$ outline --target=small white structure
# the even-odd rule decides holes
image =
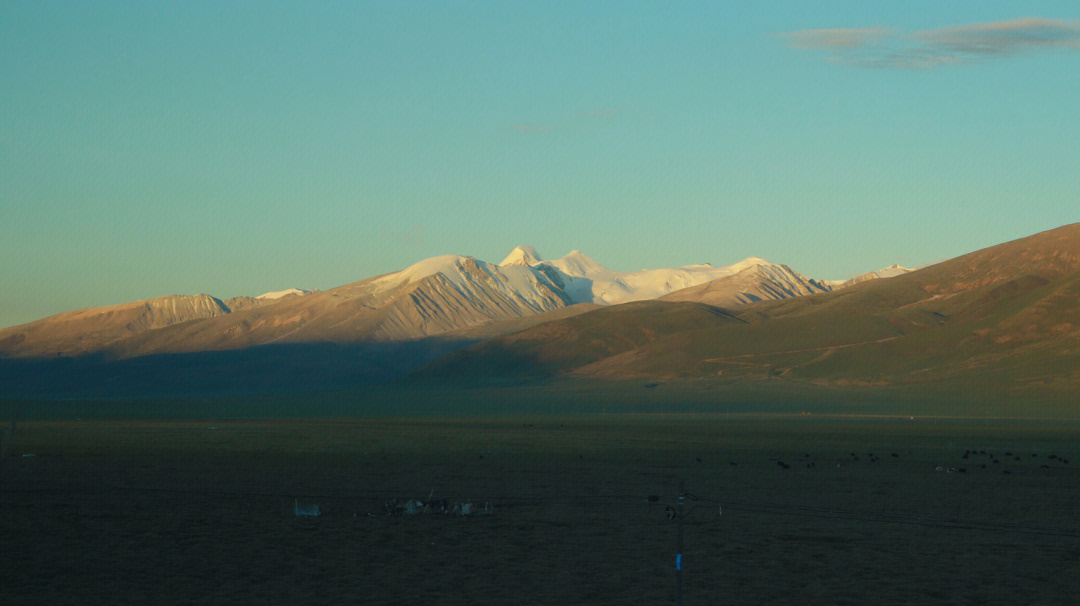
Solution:
[[[317,504],[304,505],[304,506],[299,505],[298,500],[294,499],[294,512],[296,517],[318,517],[320,514],[320,510]]]

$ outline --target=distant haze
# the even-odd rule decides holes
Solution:
[[[48,3],[8,0],[0,9],[0,328],[61,312],[170,295],[252,296],[295,288],[323,290],[408,267],[423,259],[452,253],[496,262],[522,242],[554,260],[576,249],[617,272],[708,263],[720,268],[751,256],[764,258],[816,279],[843,280],[895,264],[916,267],[1079,220],[1080,137],[1080,8],[1070,2],[890,3],[468,3]]]

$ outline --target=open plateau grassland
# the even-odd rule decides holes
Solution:
[[[0,463],[0,602],[5,604],[222,603],[653,604],[674,602],[677,525],[664,516],[682,481],[693,496],[685,522],[683,599],[685,604],[1056,604],[1075,603],[1080,583],[1080,425],[1076,422],[905,416],[776,414],[612,415],[472,419],[32,421],[18,423],[10,452]],[[384,515],[386,500],[429,497],[450,502],[492,503],[493,515]],[[319,518],[297,518],[293,500],[321,506]]]

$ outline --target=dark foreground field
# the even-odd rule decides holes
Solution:
[[[282,421],[60,421],[21,423],[14,437],[14,450],[0,464],[0,604],[335,604],[343,603],[523,604],[673,604],[677,526],[663,515],[681,480],[698,499],[686,519],[683,598],[685,604],[1068,604],[1080,600],[1080,426],[1073,422],[790,415],[610,416],[545,419]],[[492,516],[381,515],[383,501],[429,495],[450,500],[493,504]],[[319,519],[297,519],[293,513],[294,498],[322,507]]]

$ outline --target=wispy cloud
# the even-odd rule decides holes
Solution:
[[[890,35],[894,31],[882,28],[868,28],[864,29],[828,29],[806,30],[785,33],[780,36],[787,38],[792,47],[805,50],[824,49],[850,49],[863,48],[868,44],[882,39]]]
[[[913,69],[929,69],[943,65],[973,63],[984,59],[1026,53],[1080,50],[1080,20],[1032,18],[964,25],[909,32],[886,28],[802,30],[780,34],[792,48],[822,53],[827,61],[857,67]]]

